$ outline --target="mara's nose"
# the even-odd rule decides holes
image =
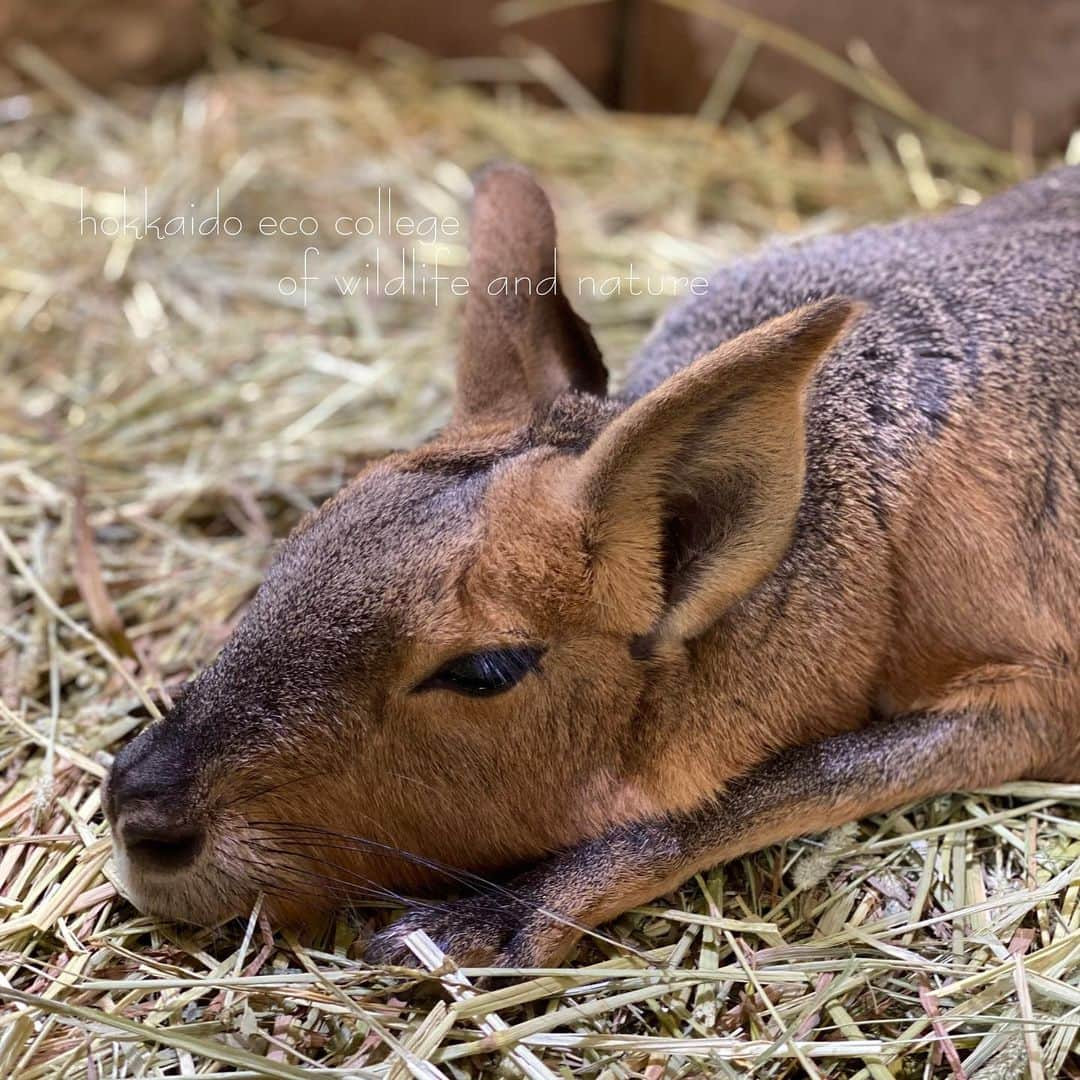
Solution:
[[[141,867],[161,871],[177,870],[193,862],[201,850],[205,840],[205,828],[193,819],[188,779],[165,759],[160,747],[156,747],[150,731],[123,749],[116,757],[107,785],[106,808],[113,830],[128,858]]]

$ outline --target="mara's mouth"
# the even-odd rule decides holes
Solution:
[[[204,837],[195,852],[181,860],[148,859],[137,845],[122,842],[113,837],[113,863],[122,893],[144,914],[201,927],[217,927],[235,918],[248,918],[256,905],[276,925],[307,932],[318,928],[333,911],[363,904],[362,896],[347,896],[340,884],[336,890],[312,871],[301,869],[299,864],[314,857],[291,854],[290,865],[261,864],[260,872],[252,868],[257,861],[248,853],[226,850]]]
[[[135,861],[124,846],[113,841],[113,860],[118,882],[124,895],[143,913],[174,921],[207,927],[217,926],[248,911],[257,894],[252,894],[251,902],[206,859],[198,859],[180,869],[170,871],[149,869]]]

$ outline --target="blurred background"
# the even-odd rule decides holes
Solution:
[[[457,63],[444,68],[477,83],[546,83],[545,69],[563,68],[585,99],[612,108],[658,113],[698,113],[715,120],[730,108],[751,117],[782,106],[802,135],[825,140],[851,132],[851,106],[861,95],[827,54],[843,56],[865,71],[884,76],[921,108],[1000,148],[1034,155],[1062,149],[1080,121],[1080,6],[1072,0],[904,0],[888,4],[849,0],[809,3],[798,0],[600,0],[590,3],[541,0],[461,0],[449,5],[420,0],[111,0],[6,0],[0,7],[0,43],[30,41],[87,84],[101,89],[117,82],[153,82],[181,77],[215,56],[223,39],[240,46],[246,29],[333,49],[364,63],[400,45]]]

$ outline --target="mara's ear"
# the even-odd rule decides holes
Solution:
[[[542,189],[523,167],[503,164],[489,167],[478,177],[472,215],[469,289],[465,306],[464,332],[458,368],[455,419],[461,422],[526,421],[535,409],[548,404],[564,390],[575,389],[604,395],[608,379],[598,348],[585,322],[577,316],[558,283],[555,222],[552,208]]]
[[[605,608],[656,638],[694,639],[772,571],[790,545],[805,480],[805,388],[817,364],[860,308],[848,299],[833,298],[793,311],[744,334],[701,357],[629,407],[605,429],[575,466],[574,496],[586,516],[595,583]],[[655,583],[648,613],[622,611],[626,580]]]

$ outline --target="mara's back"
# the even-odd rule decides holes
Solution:
[[[886,611],[886,617],[861,628],[868,663],[877,665],[878,705],[890,712],[984,693],[993,704],[1020,703],[1073,715],[1080,735],[1080,691],[1078,687],[1080,546],[1080,168],[1064,168],[968,210],[776,248],[717,272],[706,295],[685,300],[656,327],[631,369],[626,392],[635,398],[715,344],[809,300],[840,294],[866,301],[869,309],[816,375],[809,401],[807,484],[794,545],[759,602],[790,604],[792,594],[828,628],[829,619],[858,625],[868,611]]]

